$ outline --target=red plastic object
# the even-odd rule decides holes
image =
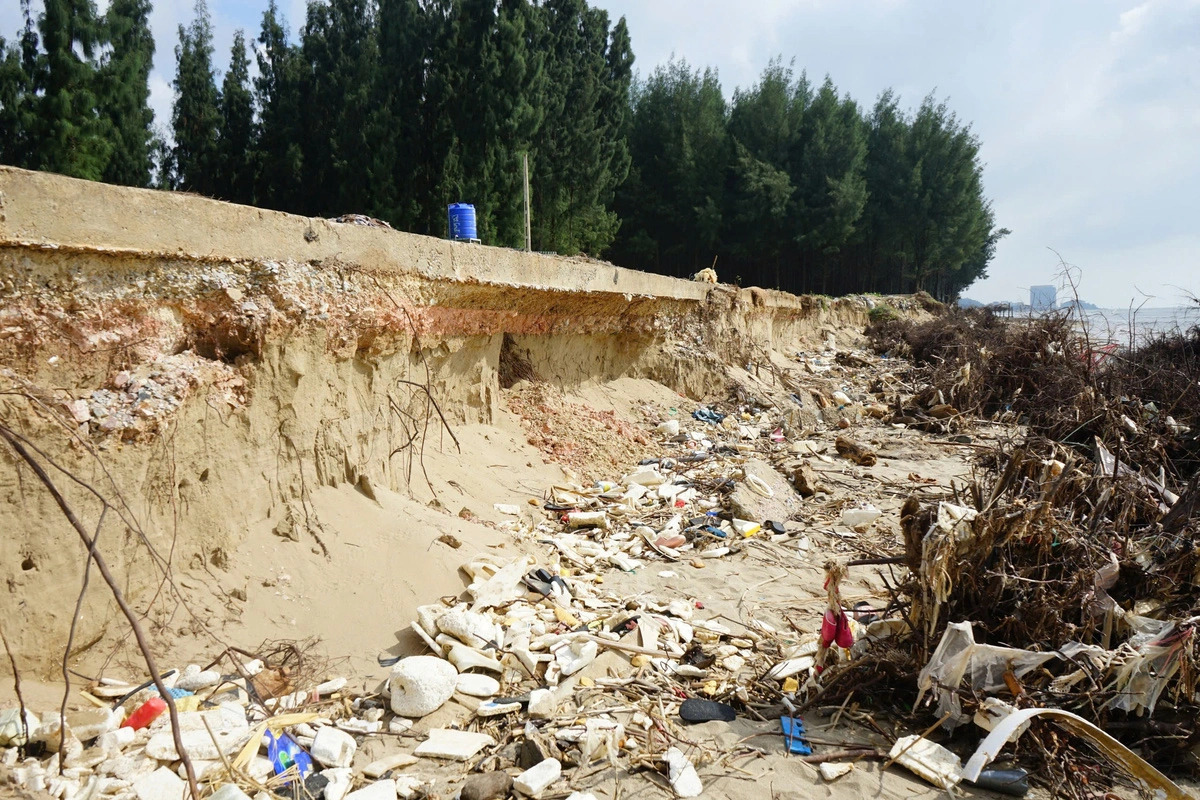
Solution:
[[[826,611],[822,624],[820,633],[822,646],[827,647],[835,641],[840,647],[848,648],[854,645],[854,638],[846,614],[842,611],[835,612],[831,609]]]
[[[167,709],[167,702],[162,697],[152,697],[144,703],[125,720],[121,727],[129,727],[135,730],[140,730],[151,723]]]

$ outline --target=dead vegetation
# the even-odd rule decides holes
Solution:
[[[1100,726],[1165,771],[1195,775],[1200,736],[1195,628],[1200,618],[1200,566],[1196,427],[1200,422],[1200,329],[1160,336],[1133,350],[1097,346],[1064,315],[1008,323],[985,311],[967,311],[924,323],[882,319],[869,330],[876,349],[913,360],[906,384],[926,387],[908,396],[891,396],[892,421],[918,422],[972,415],[1025,423],[1025,435],[1010,446],[981,449],[975,482],[952,503],[907,503],[901,515],[907,572],[884,574],[891,595],[887,610],[823,683],[820,702],[836,703],[870,685],[872,698],[905,697],[916,680],[933,714],[951,727],[968,722],[998,700],[1019,708],[1043,707],[1070,711]],[[1121,771],[1050,723],[1035,724],[1012,753],[1058,796],[1093,797],[1121,780]],[[925,707],[909,709],[883,702],[898,718],[931,714]],[[952,404],[951,413],[934,414],[934,408]]]

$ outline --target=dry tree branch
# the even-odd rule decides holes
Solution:
[[[29,739],[29,731],[26,706],[21,689],[19,672],[15,658],[10,647],[2,625],[0,623],[0,642],[2,642],[13,672],[14,680],[14,690],[19,706],[19,712],[21,716],[21,725],[23,740],[18,747],[18,755],[23,760],[26,754],[25,750]]]
[[[69,660],[85,596],[89,585],[91,566],[96,553],[103,524],[109,508],[107,503],[101,510],[87,555],[80,589],[77,598],[62,659],[62,671],[64,682],[64,689],[60,709],[60,733],[59,752],[65,752],[65,739],[67,727],[65,721],[65,715],[71,687]],[[59,774],[63,776],[65,768],[65,759],[59,759]]]
[[[168,707],[174,744],[187,773],[189,786],[194,800],[200,800],[200,792],[192,762],[182,743],[177,707],[171,694],[162,682],[157,665],[136,614],[126,601],[102,554],[97,550],[93,540],[44,468],[23,445],[19,437],[6,425],[0,423],[0,434],[14,451],[32,470],[55,501],[88,550],[89,558],[95,563],[131,628],[155,685]]]

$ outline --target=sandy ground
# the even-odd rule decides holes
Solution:
[[[481,556],[502,564],[522,553],[545,556],[545,547],[512,530],[512,518],[495,511],[494,503],[517,504],[530,522],[546,518],[539,507],[549,486],[568,479],[614,479],[633,468],[638,457],[666,455],[652,430],[662,419],[687,419],[697,404],[651,381],[627,379],[583,384],[570,390],[523,383],[506,392],[508,411],[492,424],[456,428],[457,447],[448,439],[425,453],[423,467],[429,482],[415,481],[412,496],[345,485],[315,491],[310,512],[320,520],[320,542],[280,538],[269,519],[252,529],[228,562],[202,582],[193,574],[180,578],[190,609],[176,612],[179,633],[166,664],[205,663],[219,654],[218,641],[252,651],[266,640],[299,640],[322,671],[346,676],[361,689],[377,689],[388,674],[376,657],[422,652],[421,644],[407,627],[418,605],[461,594],[468,580],[459,566]],[[948,498],[969,476],[972,447],[862,418],[846,430],[811,431],[796,440],[827,492],[798,503],[785,541],[750,539],[739,552],[697,569],[686,562],[653,561],[633,573],[612,570],[604,580],[618,594],[682,598],[704,609],[698,614],[736,627],[752,617],[783,631],[816,631],[827,599],[822,586],[824,562],[897,552],[899,504],[915,490],[925,499]],[[708,723],[687,729],[693,745],[718,753],[743,739],[755,742],[762,754],[731,768],[699,769],[709,797],[935,797],[939,792],[897,767],[882,773],[878,763],[862,762],[836,783],[825,784],[815,767],[785,756],[776,723],[742,718],[733,723]],[[579,785],[607,798],[671,796],[660,778],[604,769],[593,772]],[[452,703],[417,724],[401,741],[383,739],[364,744],[357,759],[364,761],[413,744],[426,729],[469,714],[468,706]],[[805,717],[815,742],[869,741],[886,749],[891,741],[866,725],[843,721],[826,731],[820,708]],[[881,601],[881,584],[873,568],[854,569],[842,587],[846,604]],[[867,469],[837,457],[832,443],[838,433],[848,433],[877,450],[881,461]],[[855,533],[839,523],[841,508],[868,499],[884,513],[868,532]],[[629,659],[609,652],[588,670],[600,675],[629,674]],[[52,683],[26,681],[25,693],[32,706],[47,705],[60,689]],[[883,368],[838,374],[846,390],[862,392],[869,377]],[[107,663],[106,675],[134,677],[141,673],[128,656]],[[449,797],[462,775],[446,767],[434,770]],[[767,386],[738,369],[741,385],[767,390]],[[993,434],[987,427],[972,432],[977,440]],[[566,453],[566,467],[551,458]],[[82,674],[100,666],[79,664]]]

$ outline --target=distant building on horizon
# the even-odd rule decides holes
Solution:
[[[1055,285],[1030,286],[1030,306],[1033,312],[1043,312],[1057,309],[1057,291]]]

